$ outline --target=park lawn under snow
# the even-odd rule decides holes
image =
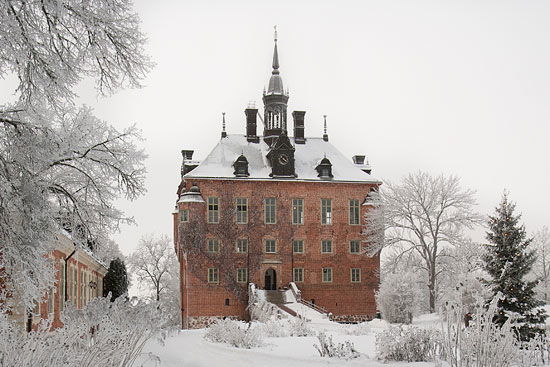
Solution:
[[[420,367],[433,367],[434,363],[422,362],[412,363],[400,362],[384,363],[376,359],[375,339],[376,333],[388,327],[386,322],[379,320],[374,320],[369,323],[370,330],[366,335],[354,336],[346,333],[356,325],[337,324],[326,320],[311,323],[311,327],[317,332],[323,330],[332,335],[335,342],[341,342],[348,340],[355,344],[355,348],[362,353],[361,357],[350,360],[321,358],[313,345],[318,343],[316,336],[306,337],[291,337],[265,338],[265,346],[251,349],[242,349],[223,344],[209,342],[203,338],[206,329],[192,330],[182,330],[167,338],[164,347],[155,341],[151,341],[144,349],[144,353],[152,353],[160,358],[160,363],[151,361],[144,364],[145,367],[161,366],[166,367],[184,366],[188,367],[211,366],[237,367],[252,366],[258,367],[269,366],[299,367],[328,366],[344,366],[390,367],[397,366]],[[437,315],[426,315],[414,320],[413,325],[421,327],[439,327]]]

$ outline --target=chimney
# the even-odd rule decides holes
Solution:
[[[361,165],[363,165],[365,160],[365,156],[363,155],[356,155],[352,157],[354,164]]]
[[[305,144],[305,128],[304,123],[305,111],[293,111],[292,114],[294,122],[294,133],[295,143],[298,144]]]
[[[182,176],[190,172],[199,165],[199,161],[193,161],[192,159],[194,151],[192,150],[183,150],[181,151],[183,159],[183,160],[181,168],[181,176]]]
[[[366,163],[365,160],[366,156],[364,155],[356,155],[352,157],[353,163],[364,172],[368,174],[371,174],[372,169],[367,159]]]
[[[257,118],[258,110],[254,106],[250,106],[245,109],[246,121],[246,136],[248,142],[259,143],[259,138],[257,135]]]

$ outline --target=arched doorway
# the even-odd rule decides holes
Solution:
[[[266,270],[265,275],[265,284],[264,289],[267,290],[275,290],[277,289],[276,284],[276,273],[274,269],[270,268]]]

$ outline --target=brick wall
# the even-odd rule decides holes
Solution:
[[[247,304],[246,285],[234,282],[237,267],[249,268],[249,280],[262,288],[264,284],[266,269],[275,269],[278,287],[287,286],[292,280],[292,269],[298,267],[304,268],[304,282],[297,283],[305,300],[312,300],[334,314],[349,317],[356,315],[363,317],[373,317],[376,311],[374,292],[378,286],[379,257],[371,258],[363,254],[349,254],[349,240],[361,240],[362,225],[349,225],[349,199],[357,199],[362,204],[374,184],[333,182],[273,181],[195,179],[191,182],[184,182],[183,190],[187,190],[195,183],[199,188],[206,203],[179,203],[179,210],[188,209],[190,214],[189,223],[180,223],[178,214],[174,214],[175,241],[181,264],[182,284],[182,318],[208,316],[231,316],[243,319],[247,317],[245,308]],[[207,224],[207,197],[220,197],[220,224]],[[248,224],[236,224],[234,208],[237,197],[248,198]],[[265,224],[263,199],[267,197],[277,198],[276,224]],[[292,225],[292,198],[304,198],[304,225]],[[332,199],[332,225],[321,224],[321,198]],[[249,238],[249,253],[235,253],[237,238]],[[206,252],[207,238],[217,238],[220,243],[220,253]],[[218,284],[208,284],[208,267],[219,268],[220,278]],[[269,255],[264,252],[265,239],[276,239],[278,252]],[[304,254],[293,254],[292,239],[304,240]],[[350,268],[361,268],[361,283],[350,283]],[[333,279],[331,283],[322,282],[322,268],[332,268]],[[321,253],[321,241],[326,239],[332,240],[332,253]],[[364,213],[369,207],[361,205],[361,223]],[[187,262],[183,257],[184,250],[187,254]],[[229,298],[229,306],[224,305]]]

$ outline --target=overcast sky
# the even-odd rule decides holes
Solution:
[[[180,180],[181,149],[194,149],[196,158],[200,160],[208,154],[220,137],[222,112],[226,112],[228,133],[245,133],[244,109],[251,100],[261,107],[261,94],[270,77],[273,43],[273,25],[278,25],[280,69],[285,87],[290,89],[289,111],[306,110],[306,136],[322,136],[322,115],[327,114],[330,141],[346,155],[366,154],[373,167],[373,176],[394,182],[407,173],[420,170],[435,174],[455,174],[462,178],[462,186],[476,189],[480,213],[492,213],[504,189],[508,189],[530,232],[550,223],[550,126],[550,2],[546,1],[256,1],[160,1],[140,0],[134,3],[149,40],[147,51],[156,63],[143,89],[122,91],[109,98],[97,98],[89,85],[80,88],[81,101],[93,107],[98,116],[120,128],[136,123],[143,131],[148,159],[147,194],[133,203],[120,202],[120,206],[136,219],[138,226],[125,226],[115,237],[124,253],[130,253],[145,233],[172,234],[171,214],[177,199],[175,193]],[[9,80],[4,83],[3,92],[10,88]]]

